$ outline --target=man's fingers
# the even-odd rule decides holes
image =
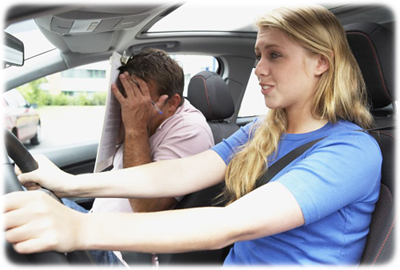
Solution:
[[[157,108],[162,108],[165,104],[166,100],[168,99],[168,95],[164,94],[165,95],[161,95],[157,101],[154,103],[159,107]]]
[[[124,73],[120,75],[120,79],[121,83],[123,86],[127,95],[127,99],[128,97],[133,95],[137,97],[140,93],[140,90],[138,85],[132,78],[129,74],[128,72],[124,72]]]
[[[148,85],[145,81],[134,75],[133,74],[132,79],[136,81],[138,87],[143,96],[147,96],[150,97],[150,93],[149,90]]]
[[[141,89],[140,90],[140,85],[138,81],[139,79],[140,81],[140,78],[134,75],[130,76],[129,77],[132,82],[133,82],[134,86],[138,88],[140,91]]]
[[[118,101],[121,105],[123,101],[124,103],[125,98],[119,90],[117,86],[114,84],[111,85],[111,90],[113,93],[115,97]]]

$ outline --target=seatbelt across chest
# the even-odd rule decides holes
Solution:
[[[290,152],[285,155],[268,168],[267,172],[264,174],[257,180],[256,187],[257,188],[267,183],[278,173],[284,168],[308,149],[321,140],[325,138],[326,137],[323,137],[309,142],[298,147],[294,149]]]

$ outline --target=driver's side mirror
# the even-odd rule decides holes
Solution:
[[[23,42],[12,35],[6,32],[4,32],[4,50],[3,55],[4,65],[6,65],[23,66],[24,62],[24,46]]]

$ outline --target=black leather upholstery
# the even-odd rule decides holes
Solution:
[[[380,196],[373,213],[366,245],[363,254],[361,262],[363,264],[375,265],[387,262],[394,257],[394,227],[396,218],[395,205],[395,172],[394,168],[395,160],[395,141],[394,130],[384,130],[371,132],[379,144],[382,151],[383,158]]]
[[[224,139],[228,137],[240,128],[235,124],[229,123],[224,119],[231,117],[234,112],[234,102],[226,84],[221,76],[213,72],[207,71],[202,71],[191,78],[188,88],[188,94],[187,98],[193,106],[200,110],[206,118],[209,125],[213,133],[215,145]]]
[[[380,196],[373,214],[369,233],[363,255],[361,260],[361,264],[367,264],[371,265],[388,262],[393,256],[394,252],[394,226],[396,217],[395,212],[395,174],[394,170],[395,162],[395,151],[394,106],[389,106],[395,101],[394,74],[395,74],[394,65],[395,54],[394,47],[394,35],[392,31],[382,26],[375,23],[356,23],[344,27],[346,31],[348,41],[354,55],[358,62],[365,81],[376,124],[379,127],[392,126],[392,128],[371,132],[377,141],[381,149],[383,158],[381,187]]]
[[[394,75],[395,77],[394,62],[394,35],[393,31],[378,24],[365,22],[352,24],[344,26],[348,41],[354,55],[359,64],[361,70],[365,81],[370,101],[372,105],[372,113],[377,118],[377,122],[384,121],[381,117],[391,117],[393,114],[393,109],[383,109],[394,102],[395,98]]]
[[[219,121],[231,117],[234,112],[234,104],[227,85],[219,75],[213,72],[206,71],[202,71],[191,78],[188,88],[188,94],[187,99],[191,102],[193,106],[200,110],[209,122],[213,120]]]

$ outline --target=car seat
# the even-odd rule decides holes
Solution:
[[[394,125],[394,94],[395,90],[394,85],[394,75],[395,77],[394,62],[395,55],[394,48],[394,33],[389,29],[376,23],[364,22],[351,24],[344,26],[348,42],[353,53],[358,63],[365,81],[371,107],[371,112],[375,118],[376,126],[381,127]]]
[[[394,227],[396,218],[395,207],[395,134],[394,123],[395,125],[394,86],[394,33],[389,29],[375,23],[368,23],[364,22],[347,25],[345,29],[348,41],[354,55],[358,62],[365,81],[370,101],[372,106],[371,110],[375,120],[376,126],[381,129],[370,132],[376,139],[381,149],[383,157],[381,187],[380,196],[373,213],[366,245],[361,260],[361,264],[368,265],[374,265],[388,262],[394,256]]]
[[[213,72],[207,71],[202,71],[192,77],[188,86],[188,94],[187,98],[191,104],[202,112],[206,119],[213,133],[215,145],[231,135],[240,128],[235,123],[229,123],[226,119],[230,118],[233,114],[235,109],[233,100],[227,85],[224,81],[221,76]]]

